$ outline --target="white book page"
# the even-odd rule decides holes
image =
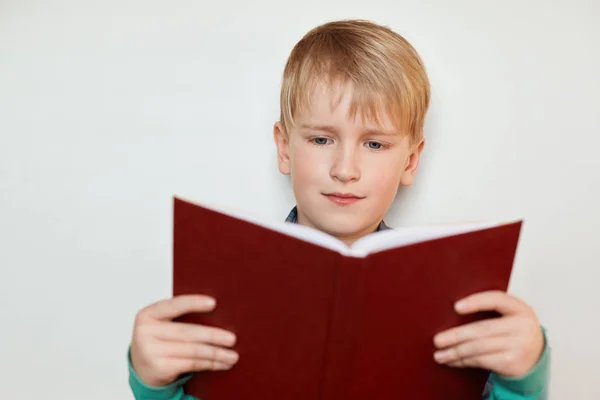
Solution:
[[[500,225],[499,223],[472,223],[470,224],[440,226],[416,227],[399,228],[376,232],[360,239],[353,244],[351,248],[350,255],[357,257],[364,257],[369,254],[381,251],[434,239],[441,238],[488,228]]]
[[[360,257],[365,257],[369,254],[397,247],[439,238],[478,230],[500,225],[502,223],[475,223],[455,225],[418,227],[395,228],[373,233],[358,240],[350,247],[340,240],[328,234],[313,228],[297,224],[284,222],[268,222],[254,216],[229,208],[218,207],[205,204],[195,203],[212,210],[283,234],[335,251],[345,256]],[[193,202],[179,197],[183,200]]]
[[[314,228],[292,223],[276,223],[272,224],[256,223],[259,225],[264,226],[273,230],[328,249],[338,252],[343,255],[351,255],[352,249],[348,247],[345,243],[335,237]]]

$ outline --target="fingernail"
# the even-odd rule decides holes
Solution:
[[[232,368],[233,366],[232,364],[221,362],[216,362],[216,369],[219,370],[228,370]]]
[[[438,351],[434,353],[434,359],[439,363],[443,362],[445,355],[446,354],[442,351]]]
[[[207,298],[206,301],[206,305],[209,307],[213,307],[217,304],[216,303],[215,299],[211,298]]]
[[[225,359],[229,362],[232,363],[238,362],[239,356],[236,352],[230,351],[229,351],[224,354]]]
[[[229,345],[234,345],[236,341],[236,337],[235,335],[231,333],[226,333],[224,339]]]

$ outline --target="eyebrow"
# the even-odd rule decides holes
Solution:
[[[324,125],[316,124],[318,125],[308,124],[301,124],[300,127],[301,128],[313,130],[322,131],[328,132],[334,134],[338,134],[338,130],[334,126],[328,125]],[[376,129],[367,129],[362,133],[365,135],[391,136],[397,136],[397,134],[392,132],[388,132]]]

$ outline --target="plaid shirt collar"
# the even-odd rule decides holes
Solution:
[[[297,206],[293,206],[295,207],[291,210],[286,219],[286,222],[297,223],[298,223],[298,219]],[[382,220],[379,225],[376,231],[380,231],[384,230],[391,229],[391,228],[387,226],[383,220]]]

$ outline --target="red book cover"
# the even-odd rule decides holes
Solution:
[[[241,356],[232,370],[195,373],[185,386],[185,392],[203,400],[329,399],[333,400],[372,399],[442,399],[479,400],[489,372],[476,369],[460,369],[439,365],[433,360],[435,334],[448,328],[495,315],[491,313],[463,316],[454,313],[453,304],[459,299],[482,290],[507,290],[520,234],[522,222],[421,228],[404,228],[373,233],[349,247],[322,232],[291,223],[267,224],[176,198],[174,205],[173,294],[205,294],[217,299],[217,308],[211,313],[184,315],[179,321],[219,327],[234,332],[238,338],[234,348]]]

